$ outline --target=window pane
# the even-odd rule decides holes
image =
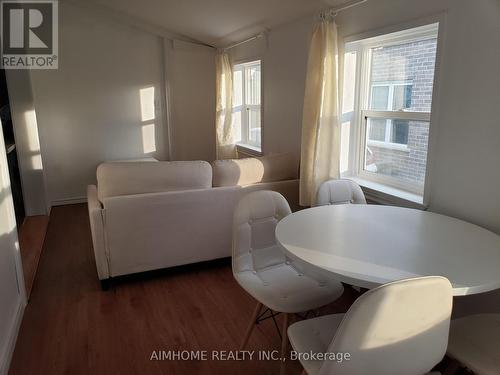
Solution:
[[[393,98],[392,109],[396,111],[411,108],[412,90],[412,85],[395,85],[394,88]]]
[[[380,141],[385,141],[386,131],[386,123],[387,123],[385,119],[368,119],[368,134],[369,134],[368,138],[369,140]]]
[[[364,170],[381,175],[394,177],[407,182],[411,182],[419,184],[423,184],[425,177],[427,158],[427,150],[429,131],[429,123],[424,121],[402,120],[392,120],[392,125],[391,143],[387,142],[369,142],[372,140],[370,136],[367,137],[365,153]],[[377,120],[381,119],[369,119],[368,123],[372,123]]]
[[[245,80],[246,86],[246,104],[255,105],[260,105],[261,101],[260,99],[261,87],[261,79],[260,64],[256,65],[253,65],[246,68],[246,82]]]
[[[233,107],[240,106],[244,103],[242,103],[243,85],[243,74],[242,70],[235,70],[233,73]]]
[[[234,138],[237,143],[260,147],[261,145],[261,120],[260,116],[261,106],[261,66],[260,61],[251,62],[235,65],[233,72],[233,86],[234,90],[233,103],[233,118],[232,123],[234,131]]]
[[[241,110],[237,111],[233,111],[232,116],[232,126],[233,132],[234,142],[237,143],[242,141],[242,121]]]
[[[407,120],[392,120],[392,127],[391,142],[406,145],[408,142],[409,125],[409,121]]]
[[[374,84],[380,84],[394,86],[394,93],[392,105],[395,110],[402,108],[412,111],[430,112],[431,108],[433,83],[437,42],[437,38],[431,38],[429,39],[386,46],[371,49],[372,53],[371,66],[371,84],[375,88]],[[372,105],[370,109],[381,109],[383,103],[380,103],[380,107]],[[372,99],[372,103],[376,104],[379,103]],[[401,86],[407,84],[412,88]]]
[[[357,52],[347,52],[344,56],[344,76],[343,85],[342,112],[341,121],[342,125],[341,130],[340,170],[341,174],[348,172],[349,168],[350,135],[353,125],[355,105],[356,76],[357,56]]]
[[[261,142],[261,123],[260,108],[256,109],[249,109],[248,114],[249,112],[249,140],[251,144],[258,145],[260,146]]]
[[[372,89],[371,100],[371,104],[370,109],[375,110],[388,110],[389,90],[389,86],[373,86]]]

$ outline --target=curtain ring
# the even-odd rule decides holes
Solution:
[[[324,11],[319,14],[319,18],[321,21],[325,21],[332,20],[337,16],[338,12],[336,12],[331,9],[330,10]]]

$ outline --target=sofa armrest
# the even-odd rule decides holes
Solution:
[[[110,277],[109,267],[105,243],[104,222],[104,211],[100,202],[97,196],[97,188],[94,184],[87,187],[87,197],[89,217],[92,237],[93,246],[97,270],[99,279],[102,280],[106,279]]]

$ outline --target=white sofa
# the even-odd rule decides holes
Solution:
[[[215,161],[211,164],[203,161],[145,162],[113,162],[100,164],[97,170],[97,186],[91,184],[87,190],[88,206],[95,258],[99,278],[105,289],[108,279],[117,276],[227,257],[231,255],[233,209],[239,198],[247,192],[258,190],[274,190],[284,195],[293,208],[298,208],[298,163],[291,154],[280,154],[266,157]]]

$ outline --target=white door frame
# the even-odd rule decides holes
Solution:
[[[0,219],[7,224],[7,228],[13,228],[12,241],[12,247],[17,281],[18,297],[19,295],[17,309],[12,319],[11,325],[7,333],[5,349],[0,352],[0,375],[7,374],[14,349],[23,314],[27,301],[23,270],[19,245],[15,215],[10,185],[10,180],[3,133],[0,129],[0,189],[6,193],[4,198],[7,205],[7,213]],[[10,249],[2,249],[2,251],[7,251]]]

